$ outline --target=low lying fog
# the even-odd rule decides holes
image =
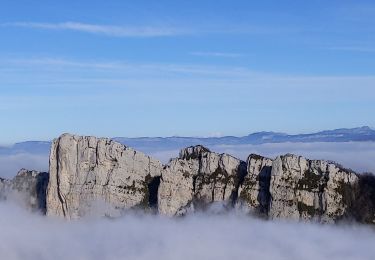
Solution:
[[[225,152],[244,160],[245,160],[250,153],[255,153],[273,158],[280,154],[292,153],[304,156],[311,159],[317,159],[332,160],[342,164],[345,168],[350,168],[358,172],[371,172],[375,173],[375,142],[348,142],[346,143],[285,143],[273,144],[251,145],[224,145],[208,147],[213,151],[221,153]],[[27,154],[26,153],[13,155],[0,155],[0,177],[12,178],[21,168],[31,169],[42,171],[48,171],[48,154]],[[142,150],[142,151],[160,160],[164,163],[168,163],[169,159],[178,156],[179,150],[167,150],[157,147],[150,147]]]
[[[45,171],[48,172],[49,164],[49,159],[47,154],[35,154],[21,153],[23,154],[7,155],[0,155],[0,177],[7,178],[11,178],[16,175],[19,170],[23,168],[31,170]]]
[[[14,260],[23,259],[41,260],[48,259],[99,259],[125,259],[156,260],[213,259],[217,260],[238,259],[286,260],[365,259],[373,260],[375,256],[375,230],[368,227],[348,226],[330,226],[285,222],[266,222],[236,213],[216,215],[204,214],[177,219],[171,219],[158,216],[150,216],[131,214],[115,220],[103,219],[88,219],[72,222],[67,222],[30,213],[9,202],[0,202],[0,259]],[[251,153],[256,153],[271,157],[290,152],[303,155],[310,158],[334,160],[357,171],[375,171],[375,143],[293,143],[210,147],[212,151],[229,153],[244,160]],[[48,171],[48,155],[17,154],[19,155],[0,156],[0,176],[11,178],[21,167]],[[145,152],[165,162],[178,155],[178,151],[150,149]]]
[[[90,219],[68,222],[32,214],[12,204],[0,202],[0,259],[14,260],[23,259],[41,260],[48,259],[95,259],[99,260],[108,259],[157,260],[212,259],[216,260],[241,259],[268,259],[303,260],[364,259],[373,260],[375,255],[375,231],[369,227],[347,226],[326,226],[311,224],[263,221],[235,213],[222,215],[197,215],[176,219],[154,216],[131,214],[115,220],[105,219]]]

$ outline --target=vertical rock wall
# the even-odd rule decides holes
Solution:
[[[247,160],[247,174],[244,179],[243,183],[239,186],[239,198],[237,204],[243,210],[249,210],[259,215],[263,216],[267,216],[269,209],[271,197],[270,192],[270,184],[272,165],[272,159],[266,158],[255,154],[251,154]]]
[[[105,138],[84,137],[65,134],[53,141],[50,157],[50,179],[47,192],[47,215],[64,217],[69,219],[91,214],[97,215],[116,216],[120,214],[122,210],[137,207],[146,208],[151,207],[149,189],[151,184],[161,175],[162,167],[160,162],[132,149]]]
[[[181,215],[198,210],[205,210],[217,201],[226,208],[231,208],[235,205],[258,215],[271,219],[282,218],[326,223],[352,218],[361,222],[373,223],[375,219],[375,177],[371,175],[361,176],[334,163],[318,160],[309,160],[303,157],[289,154],[278,157],[274,160],[257,155],[251,154],[246,163],[227,154],[217,154],[200,145],[181,150],[179,157],[171,160],[165,167],[160,162],[132,149],[108,139],[76,136],[64,134],[53,142],[50,157],[50,174],[47,192],[46,205],[47,215],[64,217],[69,219],[76,218],[89,214],[109,216],[118,216],[124,210],[134,208],[150,209],[155,208],[161,214],[170,216]],[[25,189],[29,182],[16,181],[12,188]],[[6,180],[1,180],[0,187],[9,187]]]

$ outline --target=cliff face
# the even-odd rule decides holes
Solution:
[[[288,218],[305,220],[308,219],[315,219],[321,222],[334,222],[350,214],[349,210],[355,199],[355,186],[358,181],[358,176],[354,173],[348,170],[342,168],[333,163],[329,163],[325,161],[312,160],[308,160],[300,156],[290,155],[284,155],[276,158],[272,166],[270,189],[272,199],[269,214],[269,218]]]
[[[50,157],[50,174],[47,191],[46,204],[47,215],[64,217],[68,219],[77,218],[89,214],[112,216],[118,216],[124,210],[133,208],[157,210],[161,214],[171,216],[182,215],[209,207],[213,202],[219,202],[227,208],[235,206],[262,217],[271,219],[283,218],[307,221],[311,220],[324,223],[336,222],[342,219],[354,219],[360,222],[375,223],[375,177],[371,175],[359,175],[336,164],[318,160],[309,160],[299,156],[289,154],[272,159],[253,154],[244,162],[229,155],[215,153],[202,146],[189,147],[181,151],[179,157],[171,160],[165,167],[160,162],[132,149],[108,139],[76,136],[64,134],[53,142]],[[35,187],[35,182],[14,181],[13,189],[24,189],[28,185]],[[0,187],[10,187],[7,181],[1,180]],[[32,194],[36,193],[34,188]]]
[[[267,216],[269,210],[271,197],[270,190],[270,184],[272,165],[273,160],[255,154],[251,154],[248,158],[247,163],[247,173],[242,184],[240,185],[239,190],[239,197],[237,205],[241,207],[242,210],[249,210],[258,215],[263,216]]]
[[[95,214],[111,216],[117,216],[122,210],[136,207],[149,208],[155,199],[150,197],[150,190],[161,174],[162,166],[160,162],[132,149],[107,139],[91,137],[84,137],[65,134],[53,141],[50,157],[50,179],[47,192],[47,215],[54,216],[61,216],[69,219],[80,217],[87,214]]]
[[[158,208],[160,213],[172,216],[184,214],[195,210],[204,208],[213,202],[223,202],[227,206],[233,206],[237,198],[238,190],[239,185],[246,173],[246,168],[245,163],[227,154],[220,154],[214,153],[201,146],[196,146],[183,149],[180,153],[179,158],[172,160],[165,168],[162,174],[158,195]]]
[[[309,160],[300,156],[288,154],[272,160],[258,155],[250,155],[248,159],[248,173],[240,187],[238,205],[257,215],[271,219],[281,218],[324,223],[331,223],[346,219],[367,223],[375,223],[375,176],[370,174],[364,175],[359,175],[334,163],[320,160]]]
[[[27,208],[33,211],[40,211],[45,214],[46,210],[46,190],[48,183],[49,176],[48,173],[35,171],[31,171],[23,169],[18,172],[18,174],[11,180],[0,179],[0,199],[9,199],[16,200]]]

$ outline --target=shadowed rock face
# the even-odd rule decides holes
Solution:
[[[108,139],[91,137],[84,137],[65,134],[53,141],[50,157],[50,180],[47,195],[47,216],[61,216],[69,219],[76,218],[89,214],[112,216],[117,216],[122,210],[137,207],[146,208],[150,207],[150,199],[149,189],[152,182],[161,175],[162,167],[160,162],[132,149]]]
[[[366,173],[358,175],[359,180],[354,189],[355,195],[355,201],[351,205],[350,212],[350,216],[359,223],[375,224],[375,175],[369,173]]]
[[[44,172],[32,171],[21,169],[15,177],[11,180],[0,179],[0,199],[9,199],[16,200],[27,208],[33,211],[39,211],[45,214],[46,210],[46,191],[48,183],[49,178],[49,174]]]
[[[253,154],[248,157],[247,164],[247,174],[244,179],[243,183],[239,186],[239,197],[237,205],[241,207],[241,209],[249,210],[259,215],[263,216],[267,216],[269,209],[271,196],[270,191],[270,184],[272,165],[273,160],[268,158]]]
[[[246,164],[243,162],[227,154],[219,154],[211,152],[208,149],[201,146],[187,147],[181,151],[179,157],[170,161],[163,171],[158,194],[158,208],[160,213],[171,216],[176,215],[181,215],[208,206],[213,202],[223,202],[228,206],[233,206],[237,198],[238,190],[239,185],[246,173]]]
[[[10,181],[2,178],[0,178],[0,201],[4,200],[6,199],[6,195],[10,185]]]

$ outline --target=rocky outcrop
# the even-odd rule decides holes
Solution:
[[[271,159],[254,154],[251,154],[247,160],[247,174],[244,179],[239,188],[239,198],[237,204],[242,210],[249,211],[261,216],[267,216],[269,209],[271,196],[270,191],[270,184],[272,165],[273,160]]]
[[[0,199],[8,199],[15,200],[19,203],[23,204],[27,208],[33,211],[40,211],[45,214],[46,210],[46,190],[48,183],[49,176],[47,172],[30,171],[22,168],[12,180],[0,179]]]
[[[308,160],[300,156],[288,154],[288,155],[277,157],[273,163],[272,168],[270,188],[271,198],[271,205],[269,213],[269,218],[282,218],[306,220],[314,219],[320,222],[334,222],[341,219],[346,216],[350,215],[350,209],[355,201],[355,188],[358,181],[358,176],[353,172],[341,167],[336,164],[318,160]]]
[[[122,210],[133,208],[151,208],[157,199],[149,194],[151,189],[155,195],[162,169],[160,162],[130,148],[105,138],[85,137],[65,134],[53,141],[50,157],[50,179],[47,192],[47,215],[64,217],[70,219],[90,214],[112,216],[120,214]]]
[[[375,176],[370,174],[359,175],[334,163],[320,160],[309,160],[303,157],[289,154],[278,157],[274,160],[253,154],[244,162],[227,154],[217,154],[200,145],[181,150],[179,157],[171,160],[165,167],[160,162],[130,148],[108,139],[65,134],[53,141],[50,156],[50,173],[41,173],[33,171],[21,170],[13,180],[0,179],[0,199],[10,198],[14,194],[18,194],[30,209],[40,210],[50,216],[56,216],[72,219],[92,214],[111,217],[118,216],[126,209],[143,209],[169,216],[183,215],[192,212],[206,209],[217,203],[227,209],[236,207],[269,219],[281,218],[326,223],[337,222],[344,219],[352,219],[364,223],[375,223]]]
[[[237,198],[239,184],[241,183],[243,178],[246,173],[246,164],[230,155],[213,153],[203,146],[194,146],[182,150],[178,158],[171,160],[169,164],[164,168],[158,193],[158,208],[160,213],[171,216],[180,215],[200,209],[203,209],[214,202],[223,202],[224,206],[233,206]]]
[[[359,210],[366,208],[364,205],[358,206],[359,201],[370,203],[373,201],[375,206],[375,185],[372,189],[373,192],[363,192],[369,190],[369,183],[374,182],[372,178],[359,175],[335,163],[319,160],[309,160],[303,157],[290,154],[280,156],[273,160],[256,155],[250,155],[248,161],[247,174],[239,189],[239,199],[237,204],[253,213],[272,219],[279,218],[309,221],[311,220],[324,223],[329,222],[336,222],[343,219],[354,219],[364,222],[371,222],[375,217],[373,213],[375,209],[373,206],[367,207],[366,213],[358,214]],[[363,214],[367,216],[365,221],[360,219]]]

